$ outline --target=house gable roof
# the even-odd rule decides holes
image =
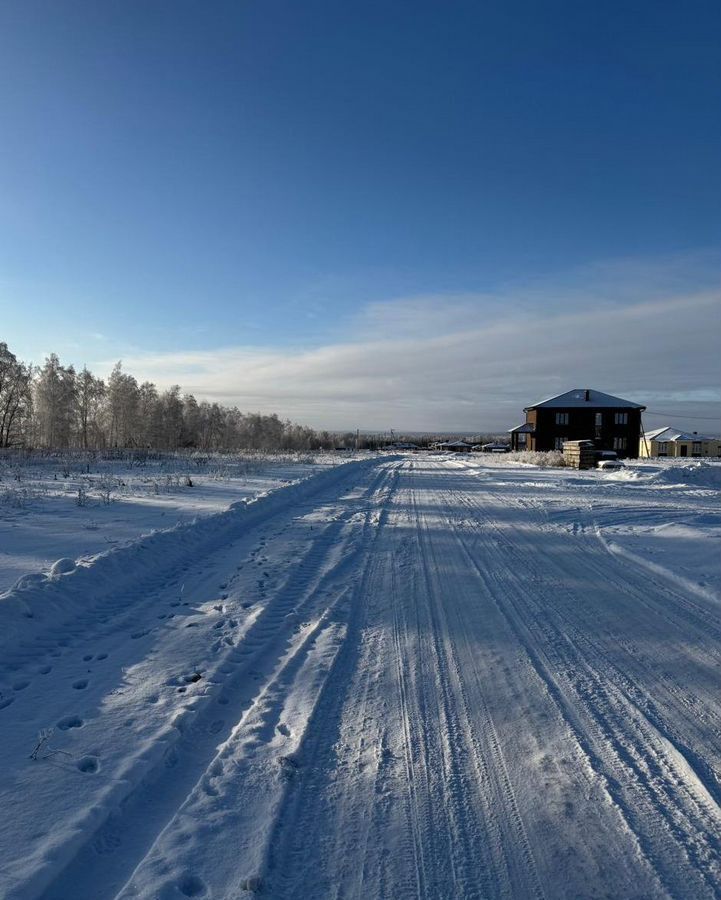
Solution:
[[[540,408],[622,408],[644,410],[646,406],[592,389],[574,389],[526,407],[524,411]]]
[[[646,439],[659,442],[700,442],[713,440],[715,439],[705,435],[685,433],[669,426],[665,426],[646,433]]]

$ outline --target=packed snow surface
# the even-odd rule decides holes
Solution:
[[[28,574],[0,598],[0,753],[0,896],[9,900],[128,900],[132,898],[388,898],[711,898],[721,896],[721,609],[719,590],[721,507],[717,466],[638,466],[611,473],[540,469],[492,461],[411,455],[350,461],[196,521],[180,523],[79,562],[63,554],[49,572]]]

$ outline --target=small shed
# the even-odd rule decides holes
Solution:
[[[588,440],[576,440],[572,441],[566,441],[563,445],[563,455],[566,465],[578,469],[587,469],[595,467],[597,459],[597,454],[594,441]]]

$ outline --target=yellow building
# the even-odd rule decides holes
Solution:
[[[666,426],[643,434],[640,439],[639,458],[678,457],[698,458],[711,457],[718,457],[721,453],[721,442],[718,438],[710,437],[696,433],[685,433],[671,427]]]

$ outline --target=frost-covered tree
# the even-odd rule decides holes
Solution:
[[[67,448],[73,445],[76,419],[76,394],[75,371],[73,367],[64,367],[56,354],[52,353],[46,360],[44,365],[40,370],[35,387],[36,438],[40,446],[56,448]]]
[[[204,401],[199,406],[199,431],[198,446],[204,450],[217,450],[223,448],[226,429],[226,410],[218,404]]]
[[[122,371],[122,361],[117,361],[108,380],[107,391],[106,418],[108,434],[108,443],[112,446],[129,447],[138,445],[139,429],[139,390],[136,378]]]
[[[200,443],[201,417],[200,407],[195,398],[192,394],[186,394],[183,398],[183,427],[182,444],[186,447],[197,447]]]
[[[138,405],[139,435],[139,443],[146,447],[160,447],[163,430],[162,411],[156,386],[150,382],[144,382],[139,386]]]
[[[154,383],[145,382],[141,385],[117,362],[106,384],[85,366],[78,374],[72,366],[63,366],[57,354],[51,354],[39,370],[18,360],[5,343],[0,342],[0,448],[21,444],[55,448],[143,447],[172,450],[184,447],[196,447],[206,450],[304,450],[328,447],[345,440],[349,447],[352,435],[340,438],[280,419],[276,414],[244,413],[237,408],[206,401],[198,402],[192,394],[183,394],[180,386],[174,385],[160,395]]]
[[[32,410],[32,367],[20,362],[4,342],[0,342],[0,448],[6,448],[22,443]]]
[[[163,426],[162,441],[161,446],[166,449],[174,449],[182,446],[183,428],[183,403],[180,392],[180,386],[174,385],[162,394],[160,400],[162,408]]]
[[[93,376],[85,366],[76,376],[75,392],[77,416],[77,433],[80,446],[84,449],[101,446],[104,442],[105,437],[102,427],[103,404],[106,396],[106,389],[103,381]]]

